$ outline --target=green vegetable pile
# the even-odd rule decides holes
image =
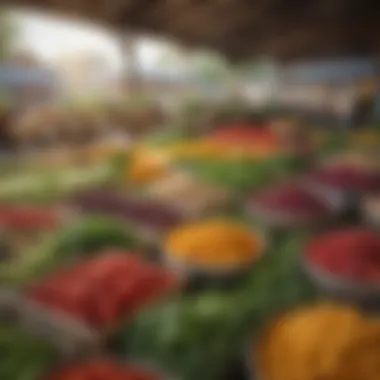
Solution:
[[[291,173],[300,169],[300,163],[293,159],[285,157],[276,157],[263,161],[259,161],[250,159],[220,160],[182,160],[178,165],[181,169],[188,171],[197,177],[203,180],[224,188],[236,193],[242,193],[268,185],[275,180],[279,180],[285,177]]]
[[[92,217],[78,220],[78,221],[50,236],[39,245],[26,252],[20,260],[9,267],[3,268],[1,275],[3,282],[22,283],[28,282],[41,275],[60,266],[91,254],[95,254],[103,248],[121,248],[133,250],[140,248],[140,242],[136,237],[133,228],[126,223],[103,217]]]
[[[115,165],[110,162],[105,164],[92,167],[74,168],[68,168],[56,170],[49,170],[34,172],[22,170],[18,172],[8,174],[3,176],[0,186],[0,199],[3,201],[24,201],[28,200],[45,202],[48,200],[53,200],[66,195],[76,190],[106,183],[114,179],[116,172]]]
[[[0,326],[0,378],[6,380],[41,380],[55,363],[58,359],[53,349],[46,343],[38,340],[19,329],[7,326]]]
[[[258,333],[261,327],[270,317],[283,310],[299,304],[315,300],[318,295],[314,287],[306,280],[298,266],[298,254],[303,237],[285,237],[271,248],[271,252],[258,264],[244,284],[239,288],[230,292],[208,291],[198,296],[190,295],[159,305],[140,314],[125,330],[124,350],[130,355],[155,364],[185,380],[217,380],[233,362],[237,355],[243,356],[242,350],[248,338]]]

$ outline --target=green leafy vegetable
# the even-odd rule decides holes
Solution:
[[[50,370],[51,366],[57,363],[57,356],[54,350],[47,344],[16,328],[2,326],[0,329],[0,379],[31,380],[40,380]]]
[[[56,170],[55,171],[49,170],[38,172],[21,171],[15,174],[8,174],[1,178],[0,189],[0,200],[22,201],[29,200],[41,201],[59,197],[73,191],[90,186],[97,185],[111,181],[116,175],[115,167],[109,163],[92,167],[72,168]]]
[[[163,366],[166,371],[176,374],[185,380],[212,380],[220,378],[221,373],[225,371],[245,345],[247,338],[255,335],[269,318],[282,310],[304,302],[310,302],[317,297],[316,291],[305,278],[298,267],[298,254],[302,237],[295,236],[286,238],[273,247],[271,252],[260,262],[243,285],[235,291],[226,293],[215,291],[176,299],[143,312],[125,330],[125,351],[133,356]]]
[[[298,170],[297,163],[286,157],[274,157],[264,161],[260,161],[249,159],[221,160],[191,160],[183,161],[179,163],[180,168],[188,171],[205,181],[210,182],[218,186],[227,188],[233,192],[244,192],[265,186],[274,181],[286,176],[290,173]]]
[[[15,283],[21,283],[28,282],[42,274],[59,266],[82,257],[96,254],[103,248],[118,248],[134,250],[139,248],[140,244],[132,228],[128,224],[102,217],[91,217],[93,218],[83,219],[65,228],[49,237],[38,246],[25,253],[23,257],[17,262],[10,266],[3,267],[1,275],[3,281]]]

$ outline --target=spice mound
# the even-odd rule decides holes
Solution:
[[[360,228],[351,228],[347,229],[330,232],[310,242],[306,248],[306,253],[307,259],[313,266],[331,274],[349,281],[354,281],[364,283],[380,284],[380,236],[374,231],[370,229]]]
[[[102,329],[112,328],[121,321],[129,317],[151,303],[178,289],[180,285],[180,280],[171,274],[131,253],[120,251],[106,251],[94,259],[84,260],[50,275],[39,283],[31,287],[28,291],[28,296],[34,301],[53,311],[61,312],[87,324],[92,327]]]
[[[323,200],[319,198],[298,184],[286,184],[276,188],[267,190],[255,197],[253,197],[249,203],[249,207],[253,212],[263,216],[267,219],[281,219],[279,220],[287,219],[297,221],[310,221],[324,217],[329,215],[331,211],[329,205]]]
[[[378,173],[356,165],[346,163],[344,164],[337,164],[317,169],[309,175],[309,179],[314,182],[340,190],[344,190],[361,192],[374,191],[380,188],[380,177]]]
[[[207,220],[196,223],[182,226],[172,231],[167,237],[164,248],[169,259],[194,266],[213,268],[217,269],[243,267],[258,258],[263,249],[263,241],[260,235],[251,232],[248,228],[233,221],[223,220]]]
[[[378,380],[380,371],[380,320],[368,319],[354,309],[342,305],[326,304],[322,304],[315,306],[302,308],[288,313],[278,319],[264,331],[257,345],[252,349],[251,356],[261,378],[268,380],[293,380],[297,379],[318,380]]]

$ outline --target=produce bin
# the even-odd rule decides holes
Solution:
[[[83,352],[88,355],[106,348],[121,324],[126,323],[137,311],[170,295],[179,291],[182,286],[182,280],[168,271],[161,268],[136,255],[121,251],[109,250],[99,256],[67,265],[62,269],[53,271],[43,278],[21,288],[18,293],[5,291],[0,301],[3,305],[4,316],[15,315],[19,323],[44,335],[65,352],[74,352],[76,356]]]

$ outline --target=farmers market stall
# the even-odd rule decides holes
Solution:
[[[366,312],[378,310],[378,258],[380,254],[379,219],[375,207],[368,209],[368,202],[376,203],[380,195],[380,174],[372,141],[377,132],[368,128],[365,134],[317,135],[306,125],[292,119],[281,121],[227,125],[222,123],[210,130],[191,137],[184,132],[171,139],[140,139],[122,153],[112,151],[85,165],[56,164],[42,170],[38,163],[18,162],[16,171],[4,169],[2,176],[0,217],[2,235],[0,317],[8,328],[0,336],[1,343],[8,349],[8,357],[0,361],[0,369],[6,378],[24,378],[28,380],[86,378],[155,379],[249,379],[257,373],[273,380],[280,379],[272,366],[282,367],[277,352],[285,341],[279,318],[285,318],[295,338],[307,326],[297,327],[309,315],[315,315],[315,338],[324,325],[352,318],[363,326],[358,330],[347,326],[345,343],[334,337],[344,355],[352,355],[353,371],[363,378],[369,378],[356,361],[362,357],[351,353],[369,333],[377,343],[377,321],[367,321]],[[327,380],[344,372],[342,361],[331,368],[305,367],[305,371],[327,371]],[[19,363],[32,345],[38,345],[27,369]],[[301,349],[307,352],[310,342],[304,341]],[[287,368],[289,380],[297,375]]]
[[[0,373],[4,379],[49,380],[125,379],[210,380],[379,379],[380,322],[378,318],[380,295],[380,201],[379,131],[371,125],[359,132],[317,132],[296,118],[255,110],[253,117],[215,117],[190,131],[190,114],[172,130],[137,137],[128,147],[90,152],[90,159],[61,160],[43,166],[38,155],[2,164],[0,182],[0,218],[2,250],[0,257],[0,345],[4,354],[0,359]],[[291,8],[277,1],[195,2],[99,2],[96,7],[86,1],[69,2],[45,1],[43,7],[73,12],[120,27],[129,24],[134,31],[146,30],[176,37],[188,44],[203,44],[220,50],[233,58],[264,54],[284,59],[347,53],[374,54],[378,52],[378,8],[373,1],[333,2],[303,2]],[[99,120],[86,112],[78,118],[85,131],[75,141],[88,140]],[[105,113],[113,120],[123,120],[123,110],[112,108]],[[74,136],[66,123],[58,123],[67,136]],[[142,120],[138,108],[132,109],[135,120]],[[25,0],[19,4],[42,4]],[[28,236],[27,243],[20,242],[20,237]],[[49,121],[47,129],[56,133]]]

